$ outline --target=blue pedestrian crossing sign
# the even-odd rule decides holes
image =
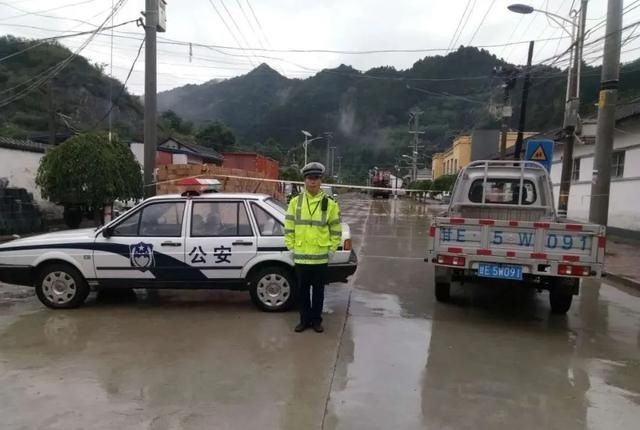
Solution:
[[[525,159],[538,162],[541,164],[550,172],[553,158],[553,153],[554,141],[546,139],[544,140],[528,140],[527,145]]]

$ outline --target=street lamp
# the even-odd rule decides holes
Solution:
[[[312,136],[312,134],[305,130],[301,130],[301,132],[305,137],[305,139],[303,143],[304,151],[304,165],[306,165],[308,161],[308,152],[307,150],[308,144],[316,140],[322,139],[324,137],[322,136],[317,137],[310,139],[308,138]]]
[[[562,21],[571,25],[577,28],[577,24],[572,20],[566,18],[554,13],[545,10],[537,9],[529,5],[521,4],[513,4],[506,7],[512,12],[522,14],[530,14],[534,12],[542,13],[546,15],[555,22],[559,25],[572,37],[575,35],[568,31],[564,25],[560,22],[558,20]],[[572,14],[577,14],[578,13],[572,10]]]
[[[558,209],[558,216],[566,217],[567,213],[573,163],[573,150],[575,139],[575,130],[578,124],[578,117],[580,90],[580,72],[585,35],[586,13],[588,0],[581,0],[581,7],[579,11],[574,10],[570,11],[571,20],[546,10],[541,10],[525,4],[513,4],[507,7],[510,11],[521,14],[529,14],[535,12],[543,13],[562,27],[565,32],[571,36],[573,50],[570,56],[565,104],[565,110],[563,127],[566,133],[566,142],[563,149],[562,167]],[[571,24],[571,32],[566,28],[566,24]]]

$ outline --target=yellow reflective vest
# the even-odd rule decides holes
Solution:
[[[342,229],[339,205],[321,191],[314,197],[306,191],[290,200],[285,221],[285,243],[288,249],[293,252],[294,262],[298,264],[327,264],[329,259],[329,252],[335,252],[341,244]],[[326,200],[326,210],[323,210],[323,200]]]

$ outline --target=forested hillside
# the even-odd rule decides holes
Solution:
[[[519,115],[522,70],[505,62],[486,51],[471,47],[463,47],[445,56],[424,57],[407,70],[379,67],[363,72],[346,65],[324,70],[306,79],[288,79],[264,63],[245,75],[223,81],[213,80],[201,85],[188,85],[159,93],[159,113],[170,111],[160,119],[160,137],[176,132],[219,149],[230,144],[216,145],[211,136],[224,135],[227,125],[235,135],[233,148],[257,150],[288,164],[301,157],[301,129],[308,130],[315,136],[330,131],[343,161],[343,177],[359,181],[370,166],[389,166],[395,164],[400,155],[407,152],[410,137],[407,132],[408,112],[415,108],[422,110],[421,122],[425,147],[420,154],[421,162],[426,164],[431,154],[446,147],[456,135],[476,129],[497,127],[499,120],[494,112],[502,97],[502,80],[494,72],[495,67],[517,68],[517,84],[512,92],[513,117],[511,126],[515,129]],[[47,134],[50,122],[54,121],[57,133],[72,134],[86,130],[105,129],[110,106],[109,93],[114,103],[112,114],[114,127],[123,139],[142,139],[143,112],[139,98],[122,90],[122,83],[108,77],[101,67],[77,55],[50,81],[31,88],[34,78],[42,75],[73,53],[56,43],[37,44],[32,41],[7,36],[0,38],[0,58],[9,57],[0,62],[0,129],[4,136],[23,137]],[[533,66],[526,130],[543,131],[561,126],[564,107],[566,71],[550,66]],[[584,66],[582,74],[582,117],[594,115],[600,76],[600,69]],[[621,98],[630,100],[640,93],[640,65],[637,61],[623,66],[621,74]],[[310,147],[312,157],[324,160],[325,142],[317,140]],[[26,97],[12,99],[29,89]]]
[[[50,117],[55,123],[57,134],[71,134],[87,130],[106,128],[109,108],[110,82],[112,98],[114,105],[111,113],[114,127],[122,137],[129,138],[141,135],[142,129],[143,110],[138,98],[129,94],[126,90],[122,93],[122,83],[116,80],[111,80],[104,72],[102,66],[91,63],[82,56],[71,57],[69,64],[47,82],[31,87],[37,78],[45,75],[55,66],[73,54],[65,47],[56,43],[40,44],[36,42],[9,36],[0,37],[0,58],[4,59],[0,64],[0,132],[5,136],[24,138],[48,133]],[[10,55],[25,50],[18,55]],[[23,94],[27,96],[13,99]]]

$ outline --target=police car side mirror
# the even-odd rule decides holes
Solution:
[[[112,227],[108,227],[104,229],[102,233],[103,237],[108,238],[112,236],[113,236],[113,229]]]

